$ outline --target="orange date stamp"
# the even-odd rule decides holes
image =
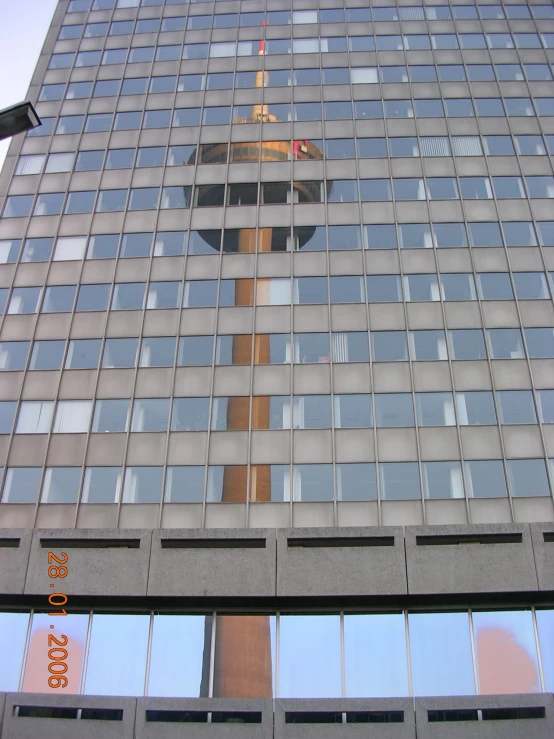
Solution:
[[[68,684],[68,680],[64,674],[69,669],[66,661],[68,657],[68,651],[64,648],[68,643],[68,636],[61,634],[59,640],[55,635],[48,634],[48,646],[51,647],[48,652],[48,657],[51,661],[48,667],[49,674],[48,685],[52,688],[65,688]],[[61,558],[49,551],[48,556],[48,574],[51,579],[65,578],[68,573],[67,563],[68,557],[65,552],[61,552]],[[51,606],[58,607],[62,610],[49,612],[49,617],[67,616],[67,611],[61,607],[66,605],[68,598],[64,593],[56,592],[49,595],[48,600]],[[49,587],[54,588],[56,583],[51,583]],[[54,629],[54,624],[50,624],[50,629]]]

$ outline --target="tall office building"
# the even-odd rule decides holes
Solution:
[[[554,737],[554,79],[554,6],[550,0],[480,2],[431,0],[234,0],[185,4],[171,0],[59,0],[29,91],[43,126],[12,141],[0,180],[0,465],[0,737],[142,738],[179,737],[443,739]]]

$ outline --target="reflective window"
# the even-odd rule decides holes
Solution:
[[[20,406],[15,433],[20,434],[33,433],[31,434],[44,433],[49,433],[51,427],[54,409],[54,401],[22,401]]]
[[[4,218],[13,217],[23,217],[30,214],[32,204],[34,199],[34,195],[13,195],[7,197],[5,203],[3,214]]]
[[[375,422],[377,427],[392,427],[415,426],[412,399],[411,393],[388,393],[374,395],[375,403]]]
[[[161,497],[163,482],[163,467],[156,467],[137,466],[126,468],[123,492],[123,503],[159,503]]]
[[[344,463],[336,465],[336,488],[338,500],[377,500],[376,466],[372,463]]]
[[[476,658],[480,692],[485,695],[515,693],[536,693],[541,691],[534,630],[531,611],[513,611],[509,612],[495,611],[484,612],[473,611],[473,622]]]
[[[123,130],[135,130],[139,128],[141,123],[142,113],[137,111],[132,112],[121,112],[116,114],[114,126],[114,131]],[[111,124],[111,116],[110,118],[110,126]],[[109,130],[109,126],[108,129],[101,129],[104,130]]]
[[[178,366],[212,366],[214,336],[187,336],[179,338],[178,361]]]
[[[92,621],[84,693],[90,695],[143,695],[144,689],[147,645],[150,617],[146,615],[132,614],[93,614]]]
[[[126,368],[135,366],[138,343],[138,338],[109,338],[105,340],[102,364],[102,368]]]
[[[25,674],[21,691],[33,693],[56,693],[60,691],[50,687],[41,669],[37,669],[38,665],[46,664],[46,659],[49,649],[56,646],[49,637],[55,635],[60,638],[56,632],[62,630],[67,642],[65,647],[67,656],[64,662],[67,666],[67,671],[63,674],[67,681],[67,686],[63,689],[68,694],[76,694],[80,692],[81,676],[84,662],[87,631],[89,620],[89,614],[68,614],[63,617],[63,626],[56,624],[56,631],[51,631],[50,626],[52,619],[47,613],[38,613],[34,612],[29,640]]]
[[[113,113],[103,114],[91,114],[87,116],[85,127],[85,132],[96,132],[109,131],[112,125]],[[81,128],[82,120],[78,126],[77,131],[64,131],[67,133],[79,132]],[[119,116],[130,114],[116,114],[116,121]]]
[[[402,289],[399,275],[370,275],[366,277],[367,293],[367,300],[372,303],[383,302],[398,302],[402,301]]]
[[[30,287],[22,288],[13,288],[12,293],[7,312],[9,314],[27,314],[36,312],[42,288],[38,287]]]
[[[78,153],[77,160],[75,166],[75,171],[89,171],[102,169],[105,151],[83,151]]]
[[[542,459],[516,459],[507,461],[507,466],[508,478],[511,491],[513,496],[549,496],[550,492],[547,475],[545,461]]]
[[[464,491],[461,465],[459,461],[440,461],[438,462],[422,462],[422,468],[424,497],[428,499],[464,498]]]
[[[472,654],[468,613],[410,613],[408,617],[412,672],[413,694],[417,696],[432,695],[436,696],[447,695],[475,695]]]
[[[204,489],[205,467],[199,465],[197,466],[171,466],[167,468],[165,487],[165,501],[170,503],[179,502],[187,503],[202,502],[203,498]]]
[[[380,331],[371,333],[372,354],[375,361],[400,361],[408,359],[408,353],[406,335],[405,331]]]
[[[30,370],[54,370],[61,368],[65,347],[65,340],[59,340],[55,341],[49,340],[40,340],[34,342],[29,367]]]
[[[70,341],[65,364],[65,369],[95,369],[98,365],[101,341],[100,339],[81,339]]]
[[[124,169],[132,167],[135,156],[135,149],[110,149],[107,153],[105,168],[109,170],[114,169]],[[114,210],[121,209],[116,206],[117,198],[123,198],[123,208],[127,190],[107,190],[100,193],[99,202],[97,206],[97,210]],[[113,199],[113,205],[109,203],[109,198]]]
[[[481,273],[477,275],[478,285],[481,299],[486,300],[513,300],[513,293],[509,273],[497,272],[499,273]]]
[[[115,234],[107,234],[105,235],[94,235],[90,237],[87,254],[87,259],[95,259],[114,258],[116,255],[119,242],[119,236]]]
[[[342,303],[365,302],[365,292],[363,282],[363,277],[351,276],[330,276],[330,301],[334,304]]]
[[[124,432],[128,430],[130,414],[130,399],[107,399],[105,400],[96,400],[92,431],[97,433],[116,432]]]
[[[353,614],[345,616],[344,621],[345,696],[350,698],[407,696],[409,694],[408,681],[404,614]]]
[[[133,233],[123,234],[120,252],[120,257],[124,258],[137,257],[145,257],[150,255],[152,248],[152,242],[153,234],[150,232],[142,233]]]
[[[118,503],[122,484],[122,470],[118,467],[86,467],[82,493],[82,503],[88,503],[92,504],[97,503],[103,504],[110,503]]]
[[[30,343],[29,341],[13,342],[0,342],[0,371],[13,370],[20,370],[24,369],[26,364]]]
[[[136,432],[159,432],[166,431],[168,427],[169,411],[169,398],[155,398],[153,399],[136,399],[134,403],[131,427],[131,431]]]
[[[115,285],[112,300],[112,310],[142,310],[144,306],[145,293],[146,287],[146,283],[119,283]]]
[[[341,696],[340,639],[340,620],[338,615],[282,615],[280,619],[280,649],[279,696],[284,697],[297,698],[308,697],[318,698]]]
[[[16,262],[21,248],[21,239],[7,239],[5,240],[0,240],[0,263],[3,264]],[[52,243],[53,239],[43,239],[39,240],[31,239],[27,239],[25,243],[33,242],[30,247],[34,246],[36,242],[40,241],[44,246],[46,242]],[[35,260],[31,259],[24,259],[22,256],[22,261],[47,261],[48,257],[45,259],[39,259]],[[33,250],[31,247],[31,253]]]
[[[306,502],[323,501],[329,501],[333,500],[333,470],[331,464],[300,464],[293,467],[293,500]]]
[[[2,401],[0,404],[0,434],[10,434],[12,430],[13,426],[17,403],[16,401]]]
[[[530,358],[550,358],[554,357],[554,328],[525,328],[524,330],[528,353]]]
[[[208,429],[209,411],[209,398],[205,397],[203,398],[175,398],[173,402],[173,408],[171,420],[171,431],[203,431]]]
[[[423,426],[446,426],[455,425],[455,417],[452,394],[448,392],[437,392],[433,393],[416,393],[416,404],[418,425]]]
[[[542,666],[544,678],[544,686],[546,691],[551,692],[554,685],[554,610],[547,610],[537,609],[536,616],[542,661]],[[541,6],[533,6],[536,8]]]
[[[536,415],[533,400],[533,396],[531,391],[510,391],[506,390],[497,392],[497,399],[499,408],[500,422],[504,424],[536,423]]]
[[[458,416],[458,423],[461,425],[492,425],[496,424],[496,415],[492,393],[488,391],[468,391],[456,393],[456,400]]]
[[[420,499],[421,495],[419,473],[417,462],[390,462],[379,464],[379,473],[381,492],[381,498],[384,500],[399,500]]]
[[[537,393],[537,398],[541,423],[554,423],[554,390],[539,390]]]
[[[426,330],[424,331],[411,331],[409,335],[411,352],[413,359],[418,360],[447,360],[447,349],[445,332],[441,330]]]
[[[157,232],[156,234],[154,246],[154,256],[172,256],[184,254],[185,250],[186,238],[187,232],[183,231],[175,231],[173,232]]]
[[[42,313],[67,312],[71,312],[75,297],[76,288],[75,284],[70,286],[59,286],[47,287],[41,309]]]
[[[507,497],[507,489],[503,465],[501,460],[479,460],[475,461],[465,462],[465,474],[468,497],[480,498],[499,497]]]
[[[45,470],[44,480],[42,488],[41,502],[55,504],[59,503],[64,504],[77,502],[79,494],[81,471],[81,467],[50,467]]]
[[[7,468],[4,482],[2,498],[2,503],[36,503],[38,495],[42,469],[37,467],[13,467]]]
[[[492,359],[520,359],[524,358],[524,354],[523,343],[520,329],[488,329],[488,336]]]
[[[64,213],[68,214],[73,214],[88,213],[92,212],[96,193],[95,191],[85,191],[81,192],[68,192]]]
[[[205,662],[204,650],[207,643],[206,638],[211,632],[212,618],[207,616],[170,614],[166,615],[158,614],[153,617],[152,637],[147,695],[164,697],[206,697],[207,691],[203,679],[203,669]],[[195,469],[193,468],[169,468],[174,469]]]

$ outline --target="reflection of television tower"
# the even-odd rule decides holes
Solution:
[[[218,616],[216,626],[213,694],[217,697],[252,698],[272,697],[271,642],[269,616]],[[258,141],[254,143],[230,142],[230,162],[286,161],[304,159],[323,159],[320,150],[308,141],[275,141]],[[258,252],[267,253],[272,251],[273,229],[265,227],[257,230],[250,228],[238,229],[237,253],[251,253]],[[224,471],[221,502],[246,502],[246,481],[241,467],[226,466]],[[245,397],[229,397],[227,409],[228,428],[249,429],[250,399]],[[255,502],[271,502],[271,465],[256,465]],[[233,339],[233,364],[250,364],[252,335],[235,335]],[[293,182],[294,201],[303,202],[318,202],[320,198],[320,183]],[[277,117],[268,112],[268,106],[262,101],[252,106],[249,118],[235,119],[234,123],[269,123],[278,121]],[[235,280],[235,305],[251,305],[253,301],[253,280],[249,278]],[[270,428],[270,397],[258,399],[253,420],[254,427],[261,430]],[[226,160],[227,143],[202,148],[200,163],[214,163]],[[270,362],[269,336],[259,336],[255,344],[254,364],[265,364]],[[313,229],[305,228],[294,237],[295,248],[301,248],[313,234]],[[261,89],[268,86],[268,73],[263,69],[256,72],[255,87]],[[210,190],[205,187],[200,206],[215,205]],[[265,41],[260,40],[258,55],[265,56]],[[258,297],[266,287],[262,281],[257,286]],[[220,243],[211,245],[218,249]]]

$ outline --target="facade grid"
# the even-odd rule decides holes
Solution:
[[[12,141],[0,179],[0,526],[22,544],[46,530],[82,542],[97,531],[96,545],[132,529],[157,537],[182,532],[220,542],[242,535],[262,550],[260,529],[291,537],[286,547],[318,551],[360,549],[360,564],[372,547],[409,546],[411,526],[420,548],[479,540],[490,553],[527,541],[537,572],[543,562],[530,542],[548,552],[554,513],[554,11],[553,2],[442,2],[334,0],[230,0],[178,3],[173,0],[60,0],[28,91],[43,125]],[[243,601],[231,616],[224,596],[258,598],[261,593],[218,592],[209,603],[199,596],[175,634],[195,647],[201,687],[178,696],[211,699],[422,698],[441,686],[419,676],[414,643],[427,644],[426,625],[413,641],[426,590],[391,593],[384,584],[360,584],[345,605],[340,589],[319,591],[307,581],[296,593],[263,592],[264,604]],[[551,583],[508,587],[467,589],[454,601],[454,563],[436,569],[451,582],[441,594],[439,632],[456,609],[456,639],[467,639],[467,684],[451,682],[444,695],[553,693]],[[153,697],[146,675],[157,658],[156,630],[166,617],[152,598],[176,598],[179,592],[113,591],[74,590],[83,599],[75,618],[86,664],[95,664],[108,592],[115,598],[123,636],[135,611],[145,671],[136,673],[140,686],[105,694]],[[405,687],[351,683],[348,649],[365,639],[352,625],[369,609],[373,625],[387,611],[384,644],[399,639],[408,646],[392,660],[405,675]],[[532,671],[531,688],[487,676],[481,641],[496,606],[504,627],[528,651],[520,669]],[[19,635],[19,666],[0,689],[31,692],[25,671],[42,612],[35,585],[22,586],[1,616]],[[336,687],[292,675],[294,644],[314,631],[315,649],[328,640]],[[242,631],[250,632],[257,666],[242,693],[230,664],[247,652]],[[552,711],[513,700],[514,727]],[[83,667],[73,685],[77,694],[101,692]],[[449,709],[415,708],[442,728]],[[431,526],[445,529],[440,542],[424,543]],[[479,723],[494,706],[475,706]],[[299,606],[310,612],[303,636]],[[351,722],[340,706],[328,710]]]

